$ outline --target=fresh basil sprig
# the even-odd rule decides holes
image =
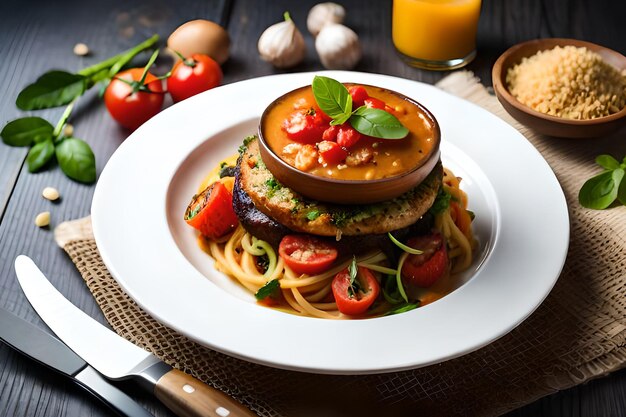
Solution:
[[[599,210],[607,208],[617,199],[622,205],[626,205],[626,183],[623,179],[626,173],[626,155],[621,163],[613,157],[609,155],[601,155],[596,158],[595,162],[599,165],[604,168],[603,172],[591,178],[584,183],[579,192],[579,203],[584,207]]]
[[[385,139],[401,139],[407,136],[409,132],[394,115],[383,110],[369,108],[365,106],[361,106],[353,110],[352,98],[347,88],[342,84],[332,78],[321,76],[315,76],[312,83],[312,89],[316,102],[320,109],[332,119],[331,125],[340,125],[349,121],[354,129],[365,135]]]
[[[278,292],[280,288],[280,283],[278,279],[274,279],[269,281],[263,286],[255,293],[255,298],[260,301],[268,297],[275,296]]]
[[[70,178],[80,182],[91,183],[96,180],[95,156],[87,143],[79,139],[65,136],[63,130],[71,114],[75,102],[90,88],[97,83],[111,78],[139,53],[152,47],[158,40],[157,34],[130,49],[76,73],[56,70],[50,71],[42,75],[33,83],[24,88],[19,94],[16,100],[16,106],[22,110],[36,110],[68,105],[66,109],[55,127],[43,118],[37,117],[24,117],[9,122],[0,132],[0,136],[6,145],[22,147],[32,147],[27,154],[26,160],[29,172],[36,172],[42,169],[55,157],[64,173]]]

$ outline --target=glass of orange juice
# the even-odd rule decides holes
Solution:
[[[481,0],[393,0],[392,23],[392,35],[394,46],[404,60],[410,65],[419,68],[437,70],[448,70],[462,67],[472,61],[476,54],[476,36],[481,4]]]

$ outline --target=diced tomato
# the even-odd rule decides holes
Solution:
[[[335,142],[325,140],[318,143],[317,146],[319,154],[324,161],[328,164],[332,165],[336,165],[340,163],[345,160],[348,155],[348,152],[338,144]]]
[[[364,100],[364,105],[369,108],[378,109],[384,110],[386,106],[385,102],[376,98],[371,97]]]
[[[221,181],[217,181],[206,188],[203,192],[198,195],[194,196],[185,213],[184,220],[191,226],[200,231],[203,236],[211,239],[215,239],[225,235],[234,229],[238,223],[238,219],[234,211],[232,203],[232,195]]]
[[[337,134],[337,143],[341,146],[347,149],[353,146],[358,142],[361,137],[361,134],[348,124],[343,124],[345,125],[341,125]]]
[[[323,133],[328,126],[328,122],[325,121],[321,111],[317,112],[313,109],[303,110],[294,111],[283,123],[282,128],[286,131],[287,135],[290,139],[303,144],[312,144],[321,140]]]
[[[315,237],[307,235],[286,235],[282,239],[279,245],[279,255],[285,262],[288,267],[298,274],[314,275],[319,274],[329,269],[338,256],[338,252],[332,244]]]
[[[340,312],[347,315],[359,315],[365,313],[379,295],[380,287],[373,274],[369,269],[362,267],[358,267],[358,272],[354,283],[351,288],[350,281],[350,274],[347,268],[338,273],[333,280],[331,286],[335,301]]]
[[[445,241],[442,235],[439,232],[431,234],[412,238],[408,240],[407,245],[413,248],[424,252],[418,255],[409,255],[403,265],[401,272],[403,282],[407,285],[413,285],[422,288],[426,288],[431,286],[447,272],[448,268],[448,259]]]
[[[339,130],[339,126],[335,125],[328,127],[324,132],[322,138],[325,141],[335,141],[337,137],[337,134]]]
[[[353,109],[357,108],[364,105],[364,100],[370,97],[364,87],[360,86],[351,86],[348,90],[352,98],[353,105]]]

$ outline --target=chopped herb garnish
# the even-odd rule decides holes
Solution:
[[[439,188],[438,193],[434,202],[429,211],[431,214],[436,215],[441,213],[449,208],[451,198],[451,194],[447,193],[442,186]]]
[[[265,183],[268,189],[268,196],[271,198],[274,194],[274,193],[282,188],[282,185],[273,177],[268,179]]]
[[[242,154],[246,151],[247,147],[251,141],[255,140],[258,137],[255,135],[250,135],[246,137],[245,137],[242,145],[239,146],[238,150],[239,154]]]
[[[355,297],[359,290],[361,290],[360,286],[360,282],[357,280],[358,276],[358,267],[356,261],[356,257],[353,256],[352,261],[348,267],[349,276],[350,280],[349,281],[348,294],[351,298]]]
[[[306,218],[310,221],[312,221],[318,218],[321,214],[318,210],[311,210],[306,214]]]
[[[268,297],[275,296],[280,288],[280,284],[278,279],[274,279],[268,282],[255,293],[255,298],[260,301]]]

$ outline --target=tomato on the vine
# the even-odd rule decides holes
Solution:
[[[121,125],[129,129],[136,129],[146,121],[158,113],[162,107],[164,99],[164,92],[161,79],[148,72],[143,68],[132,68],[117,74],[111,81],[105,91],[104,96],[105,105],[111,117]]]
[[[170,76],[167,81],[168,91],[175,102],[178,102],[205,91],[220,85],[223,78],[223,74],[219,64],[207,55],[201,54],[194,54],[189,57],[182,59],[174,65]]]

